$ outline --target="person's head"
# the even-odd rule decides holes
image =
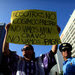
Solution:
[[[59,47],[60,52],[61,52],[64,59],[64,60],[70,57],[71,57],[71,53],[72,47],[70,44],[71,43],[62,43]]]
[[[32,45],[25,45],[22,50],[22,53],[25,59],[27,60],[31,60],[35,58],[35,56],[34,49]]]

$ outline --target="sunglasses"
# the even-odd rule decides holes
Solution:
[[[30,47],[26,47],[26,48],[21,49],[21,51],[25,51],[30,50],[32,49]]]

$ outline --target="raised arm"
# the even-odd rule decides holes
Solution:
[[[53,45],[52,47],[52,51],[55,55],[57,53],[57,49],[58,45]]]
[[[9,43],[6,42],[6,39],[8,32],[9,27],[11,23],[10,23],[6,25],[5,28],[6,32],[5,37],[3,43],[2,52],[7,55],[10,53],[9,48]]]
[[[53,45],[52,47],[52,51],[55,55],[57,52],[58,45]],[[59,34],[61,30],[59,26],[57,24],[57,29]]]

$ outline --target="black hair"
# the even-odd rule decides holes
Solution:
[[[31,49],[32,50],[34,51],[34,49],[32,45],[28,45]]]

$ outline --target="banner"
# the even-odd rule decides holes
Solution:
[[[31,44],[44,45],[48,45],[59,44],[60,42],[60,40],[56,25],[57,25],[57,21],[56,12],[47,11],[39,10],[21,10],[17,11],[13,11],[11,17],[11,25],[8,32],[7,38],[7,42],[21,44]]]

